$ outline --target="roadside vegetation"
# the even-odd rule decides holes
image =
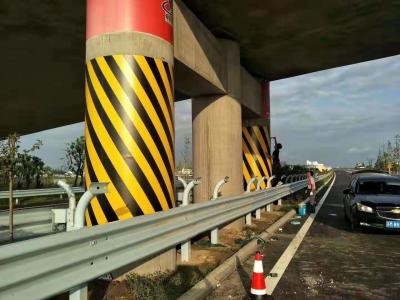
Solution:
[[[400,175],[400,134],[397,134],[394,139],[395,143],[393,144],[389,139],[386,144],[384,144],[379,147],[379,152],[374,166],[372,166],[372,161],[369,162],[370,167],[373,167],[378,170],[385,171],[390,173]]]
[[[37,155],[37,151],[43,147],[43,142],[39,140],[34,143],[29,149],[21,149],[20,142],[20,137],[16,132],[10,135],[5,139],[0,141],[0,191],[9,191],[24,189],[33,189],[57,187],[56,182],[61,179],[73,186],[83,185],[84,171],[85,140],[83,136],[79,137],[72,142],[66,144],[65,153],[65,157],[60,159],[65,163],[61,168],[54,169],[46,165],[42,159]],[[19,199],[18,203],[14,203],[14,207],[29,207],[33,206],[54,204],[66,202],[66,197],[51,196],[46,197],[36,197]],[[0,209],[8,209],[11,205],[9,199],[0,199]]]

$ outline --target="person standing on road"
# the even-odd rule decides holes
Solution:
[[[311,207],[310,211],[311,213],[315,213],[315,209],[316,203],[315,199],[316,187],[314,176],[314,172],[310,170],[307,173],[307,193],[309,200],[310,205]]]

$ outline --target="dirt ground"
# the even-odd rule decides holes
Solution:
[[[208,235],[194,241],[192,245],[192,257],[190,263],[184,263],[180,262],[180,249],[177,249],[177,268],[185,274],[185,282],[191,282],[190,286],[184,286],[181,291],[176,282],[180,280],[176,278],[179,274],[172,272],[169,276],[168,283],[160,286],[164,291],[160,291],[160,296],[154,295],[146,297],[148,299],[176,299],[177,296],[183,293],[196,283],[202,279],[211,271],[235,253],[255,236],[266,229],[287,212],[287,208],[275,206],[272,212],[262,212],[260,221],[253,218],[251,226],[244,226],[242,231],[224,228],[219,231],[219,244],[211,246]],[[130,290],[130,284],[127,280],[107,282],[98,280],[90,284],[89,298],[99,300],[111,300],[140,299],[140,297],[134,296]],[[165,278],[159,281],[165,282]],[[146,295],[145,291],[141,294]],[[137,287],[138,290],[143,287]],[[158,284],[157,279],[155,284]]]

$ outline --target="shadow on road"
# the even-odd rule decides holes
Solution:
[[[251,287],[251,278],[243,267],[238,257],[236,257],[236,268],[240,278],[243,288],[244,291],[246,291],[246,296],[243,297],[243,299],[249,299],[250,295],[251,296],[249,292]]]

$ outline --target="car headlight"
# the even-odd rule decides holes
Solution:
[[[374,212],[373,208],[370,207],[362,204],[361,203],[357,203],[356,206],[357,206],[357,210],[360,211],[368,213],[372,213]]]

